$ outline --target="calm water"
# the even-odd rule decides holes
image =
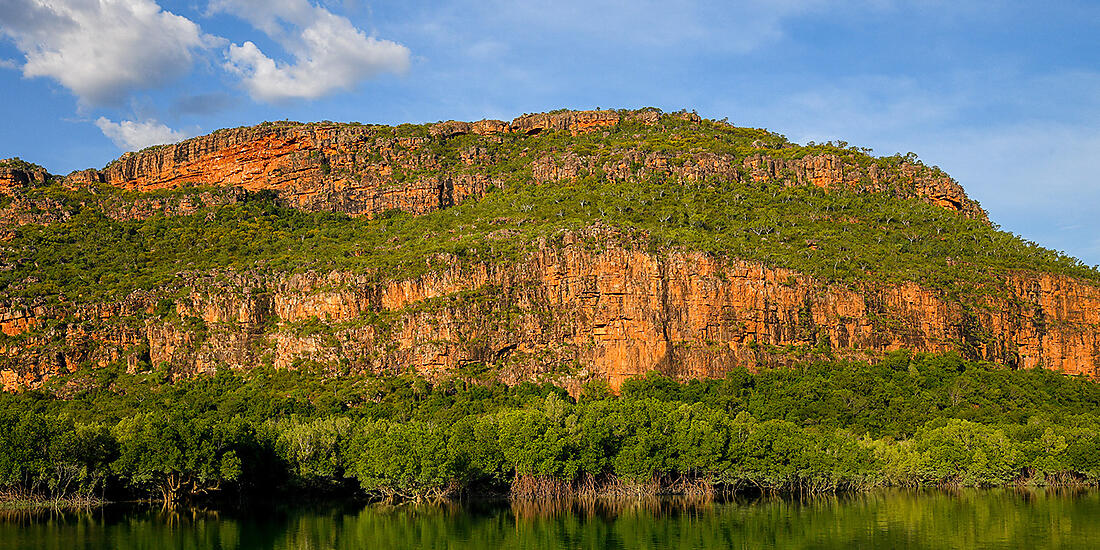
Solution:
[[[805,499],[749,499],[699,505],[667,500],[561,506],[477,505],[325,508],[234,511],[184,510],[173,514],[146,508],[109,508],[87,513],[56,514],[2,513],[0,520],[0,549],[241,549],[388,549],[392,548],[461,549],[607,548],[620,549],[772,548],[793,549],[885,549],[1006,548],[1047,549],[1100,548],[1100,494],[1004,491],[920,492],[891,491],[852,496]]]

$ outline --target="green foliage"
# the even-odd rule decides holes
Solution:
[[[111,466],[133,486],[157,490],[165,504],[175,503],[185,497],[219,490],[223,483],[235,481],[241,476],[241,461],[236,449],[243,446],[251,435],[251,428],[238,418],[228,420],[177,416],[160,413],[145,413],[132,416],[119,422],[114,431],[120,447],[119,457]]]
[[[53,501],[75,498],[90,498],[101,488],[109,473],[109,465],[117,454],[117,443],[103,424],[76,424],[70,418],[46,415],[31,411],[18,414],[10,410],[0,411],[0,425],[5,426],[0,432],[0,487],[6,488],[19,496],[42,495]]]
[[[540,476],[573,479],[579,470],[576,458],[576,444],[564,422],[568,404],[555,394],[549,394],[542,407],[510,411],[502,414],[499,419],[499,443],[504,461],[517,476]]]
[[[332,213],[308,213],[280,206],[272,192],[250,193],[228,206],[202,209],[192,215],[113,221],[97,205],[123,204],[142,198],[172,199],[212,190],[183,189],[133,193],[106,186],[71,188],[56,183],[26,192],[73,215],[46,227],[28,225],[13,227],[12,239],[0,243],[0,253],[13,264],[0,272],[0,286],[8,298],[44,298],[80,302],[118,298],[138,289],[183,288],[194,274],[225,270],[277,273],[337,269],[378,274],[379,278],[396,279],[423,273],[439,265],[479,261],[507,262],[519,259],[539,241],[599,223],[625,230],[623,239],[661,253],[678,246],[732,259],[741,258],[796,270],[826,280],[855,284],[912,281],[962,297],[998,291],[1006,273],[1019,270],[1054,272],[1100,281],[1100,273],[1076,260],[991,226],[915,199],[895,198],[908,195],[761,183],[708,179],[690,181],[634,167],[625,182],[606,177],[605,168],[628,162],[627,152],[659,155],[673,165],[707,152],[742,159],[762,154],[779,159],[831,153],[847,166],[876,166],[886,187],[907,185],[902,165],[943,177],[910,154],[877,158],[843,142],[799,146],[763,129],[739,128],[719,121],[690,122],[686,113],[663,115],[651,126],[632,119],[625,115],[615,127],[576,136],[560,131],[521,135],[429,137],[428,124],[379,127],[369,131],[417,141],[417,147],[437,157],[441,168],[397,170],[394,181],[438,175],[439,170],[488,177],[495,187],[484,196],[419,217],[392,211],[371,220]],[[576,179],[538,185],[533,183],[531,161],[546,155],[558,161],[581,159]],[[468,167],[461,158],[472,147],[484,149],[491,162]],[[323,171],[334,170],[325,156],[315,151],[314,158]]]
[[[258,369],[246,375],[225,372],[167,384],[156,373],[116,374],[62,400],[46,393],[0,394],[0,421],[11,428],[0,432],[0,489],[23,494],[74,495],[101,489],[106,483],[135,495],[151,494],[169,503],[198,497],[221,488],[252,492],[272,489],[338,491],[354,486],[370,495],[391,498],[437,497],[471,491],[501,491],[525,479],[668,490],[678,480],[737,490],[816,492],[859,489],[881,485],[964,485],[968,486],[1097,484],[1100,471],[1100,384],[1043,370],[1013,371],[948,355],[894,354],[877,363],[822,362],[751,373],[740,368],[721,379],[680,382],[655,374],[626,381],[618,397],[599,384],[589,384],[578,402],[558,387],[526,383],[514,386],[453,380],[431,384],[416,377],[325,377],[313,372]]]
[[[348,448],[349,467],[364,489],[369,492],[376,492],[390,498],[397,496],[403,497],[444,496],[457,473],[449,447],[447,430],[433,423],[416,421],[399,423],[382,420],[366,422],[359,426]]]
[[[44,297],[82,302],[122,296],[136,289],[183,288],[194,273],[224,270],[274,272],[345,270],[378,273],[381,278],[401,278],[430,271],[433,259],[444,255],[448,263],[516,261],[541,238],[553,238],[562,231],[584,229],[597,220],[626,229],[628,241],[640,242],[659,252],[678,247],[705,251],[720,257],[749,259],[848,284],[913,281],[960,297],[998,291],[1007,272],[1026,270],[1051,272],[1098,280],[1100,275],[1078,261],[973,220],[921,202],[838,190],[826,192],[813,187],[788,188],[718,182],[639,181],[617,184],[588,178],[556,185],[516,184],[445,210],[417,217],[400,213],[371,220],[324,213],[307,213],[279,206],[269,197],[258,195],[243,204],[176,217],[157,216],[139,221],[115,221],[91,209],[80,210],[70,220],[45,226],[20,226],[0,248],[15,266],[0,272],[0,285],[9,297]],[[508,240],[494,237],[507,231]]]
[[[1006,436],[1003,430],[959,419],[949,419],[944,425],[923,430],[916,435],[913,451],[920,454],[920,474],[929,479],[957,481],[966,485],[1007,483],[1017,474],[1021,464],[1016,444]]]
[[[338,485],[345,475],[343,450],[348,448],[348,441],[352,433],[352,421],[346,417],[322,417],[304,421],[295,416],[264,424],[269,429],[267,437],[274,440],[275,451],[287,464],[292,483],[297,486],[311,488],[326,488]]]

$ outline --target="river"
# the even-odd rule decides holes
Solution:
[[[860,494],[805,498],[756,497],[705,502],[664,499],[575,502],[564,505],[478,502],[440,505],[397,505],[361,504],[246,507],[219,510],[191,508],[169,511],[137,505],[114,505],[85,512],[0,511],[0,549],[117,550],[174,548],[228,550],[277,549],[297,550],[350,549],[654,549],[766,548],[785,549],[1073,549],[1100,548],[1100,492],[1025,490],[884,490]]]

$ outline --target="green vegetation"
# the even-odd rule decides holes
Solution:
[[[358,506],[340,502],[320,504],[299,501],[248,502],[246,506],[215,509],[196,507],[175,511],[141,507],[85,512],[41,511],[0,514],[0,539],[8,548],[109,548],[113,550],[145,550],[152,548],[247,550],[259,548],[313,549],[414,548],[454,550],[580,548],[639,550],[651,548],[698,549],[758,547],[794,550],[905,549],[909,550],[1015,548],[1050,550],[1093,548],[1100,537],[1100,491],[1028,490],[1015,489],[931,491],[893,490],[853,494],[805,496],[794,498],[747,496],[716,501],[693,498],[569,500],[560,502],[460,503]]]
[[[5,169],[20,170],[28,172],[45,172],[44,168],[36,164],[25,161],[23,159],[16,157],[5,159],[0,159],[0,169]]]
[[[1012,371],[947,355],[911,357],[899,352],[878,363],[820,363],[753,373],[738,369],[723,379],[679,383],[655,374],[625,382],[618,397],[591,382],[576,401],[552,385],[473,384],[457,378],[433,385],[412,376],[324,378],[317,373],[260,369],[246,377],[228,372],[169,384],[161,373],[86,375],[56,381],[58,393],[87,388],[63,400],[50,391],[0,395],[0,423],[11,428],[0,432],[0,485],[11,495],[46,494],[55,499],[91,494],[153,496],[170,503],[224,490],[252,493],[268,490],[358,490],[372,496],[408,498],[553,487],[566,491],[635,492],[746,490],[814,492],[859,489],[885,485],[963,485],[967,486],[1096,484],[1100,479],[1100,384],[1043,370]]]
[[[394,213],[371,220],[326,213],[309,213],[282,207],[268,194],[251,195],[244,203],[176,217],[157,216],[137,221],[115,221],[92,209],[79,210],[71,219],[46,226],[18,226],[10,240],[0,243],[0,252],[15,265],[0,272],[0,285],[10,297],[60,297],[78,302],[116,298],[134,290],[178,286],[177,274],[225,269],[276,272],[344,270],[378,273],[379,277],[398,278],[429,271],[432,260],[446,254],[447,263],[516,260],[542,237],[559,238],[563,230],[583,230],[597,221],[626,230],[623,244],[644,246],[659,254],[677,246],[794,269],[823,279],[847,283],[913,281],[960,296],[997,291],[1005,273],[1017,270],[1046,271],[1100,281],[1100,273],[1075,259],[931,205],[874,194],[713,182],[642,181],[616,184],[587,178],[555,185],[515,185],[489,193],[486,197],[422,216]]]
[[[899,169],[907,165],[945,177],[937,168],[924,167],[913,153],[877,158],[844,142],[798,146],[767,130],[736,127],[722,121],[691,121],[686,113],[663,115],[651,126],[621,110],[621,121],[606,131],[572,136],[567,132],[543,132],[533,136],[520,135],[429,137],[429,125],[369,126],[345,124],[352,131],[393,138],[416,138],[415,151],[399,139],[387,153],[395,182],[414,181],[446,173],[486,175],[497,185],[485,196],[419,217],[393,211],[372,220],[329,213],[311,213],[285,208],[271,192],[249,194],[227,206],[203,209],[192,215],[116,222],[100,210],[143,198],[177,199],[210,190],[188,188],[139,194],[103,186],[71,189],[59,183],[21,191],[29,204],[46,204],[72,214],[46,226],[26,225],[11,228],[12,239],[0,241],[0,290],[8,298],[83,302],[116,299],[138,289],[186,286],[179,274],[220,270],[279,272],[337,269],[377,273],[380,278],[398,278],[422,273],[444,263],[522,259],[541,237],[552,241],[568,230],[581,230],[599,224],[624,230],[624,243],[662,253],[677,247],[700,250],[725,258],[752,260],[851,285],[912,281],[963,298],[998,291],[1007,272],[1025,270],[1061,273],[1100,282],[1100,271],[992,226],[912,198]],[[645,168],[639,155],[659,155],[672,167],[712,152],[738,160],[761,154],[781,160],[829,153],[855,169],[876,164],[888,193],[872,193],[771,183],[752,183],[744,168],[738,168],[743,183],[721,179],[688,180]],[[533,184],[532,161],[539,157],[577,166],[576,179]],[[468,166],[462,159],[473,146],[483,151],[487,162]],[[430,170],[405,166],[413,154],[433,159]],[[322,173],[347,171],[317,153]],[[608,176],[605,171],[620,165],[629,166],[626,182]],[[368,148],[357,158],[382,163],[382,152]],[[274,122],[259,127],[295,126],[301,123]]]
[[[51,380],[53,391],[1,395],[0,438],[0,488],[13,498],[67,501],[151,495],[170,503],[220,492],[254,493],[269,490],[351,491],[387,498],[419,498],[483,491],[536,495],[588,492],[831,491],[890,485],[1096,484],[1100,477],[1100,385],[1045,371],[1014,372],[949,356],[911,357],[900,353],[874,365],[826,362],[681,384],[656,375],[626,382],[619,397],[593,383],[575,400],[555,386],[526,384],[510,387],[484,380],[483,365],[468,365],[436,385],[416,378],[327,377],[323,372],[273,371],[269,367],[171,383],[166,369],[125,375],[118,364]],[[876,158],[843,142],[797,146],[775,133],[712,121],[691,122],[685,114],[662,116],[654,127],[626,118],[615,127],[578,136],[549,131],[534,135],[430,137],[430,125],[354,126],[356,130],[393,138],[392,151],[366,150],[354,162],[405,159],[392,165],[394,184],[449,174],[484,176],[495,186],[484,196],[418,217],[392,210],[370,219],[287,208],[273,192],[243,192],[189,215],[117,221],[104,212],[138,198],[173,202],[211,190],[193,188],[137,194],[106,187],[68,188],[57,180],[19,190],[9,207],[49,210],[51,224],[7,226],[0,242],[0,300],[35,305],[110,302],[142,290],[155,292],[152,315],[186,330],[197,343],[219,328],[175,313],[174,301],[199,285],[247,272],[258,286],[241,291],[262,293],[266,275],[341,270],[392,280],[471,262],[519,262],[541,243],[558,244],[571,231],[596,253],[613,245],[644,249],[660,257],[678,250],[699,250],[724,261],[751,260],[857,288],[912,281],[976,308],[983,295],[1001,293],[1006,275],[1020,271],[1058,273],[1100,282],[1099,271],[987,224],[920,201],[901,189],[869,194],[870,179],[849,190],[753,182],[741,168],[736,179],[681,178],[643,167],[650,159],[681,167],[703,154],[790,159],[825,153],[838,156],[846,166],[872,167],[889,175],[909,165],[942,176],[910,155]],[[60,339],[70,321],[63,313],[16,337],[0,335],[0,342]],[[534,183],[532,160],[548,159],[577,172],[567,180]],[[315,317],[279,328],[301,336],[322,335],[333,327]],[[349,176],[346,162],[317,154],[311,157],[324,177]],[[415,308],[482,299],[493,291],[486,289],[420,303]],[[346,323],[388,324],[385,314],[375,313]],[[484,164],[463,161],[473,147]],[[607,172],[625,166],[626,181]],[[871,314],[876,325],[899,323]]]

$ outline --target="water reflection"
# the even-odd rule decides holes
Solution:
[[[166,548],[244,550],[260,549],[445,548],[454,550],[492,548],[526,549],[543,548],[913,548],[1100,548],[1100,492],[998,490],[945,492],[896,490],[849,495],[802,498],[757,497],[717,501],[702,499],[655,499],[585,500],[554,505],[514,502],[417,505],[332,506],[321,508],[249,508],[227,511],[193,509],[165,510],[116,506],[84,512],[0,511],[0,549],[33,548],[66,550]]]

